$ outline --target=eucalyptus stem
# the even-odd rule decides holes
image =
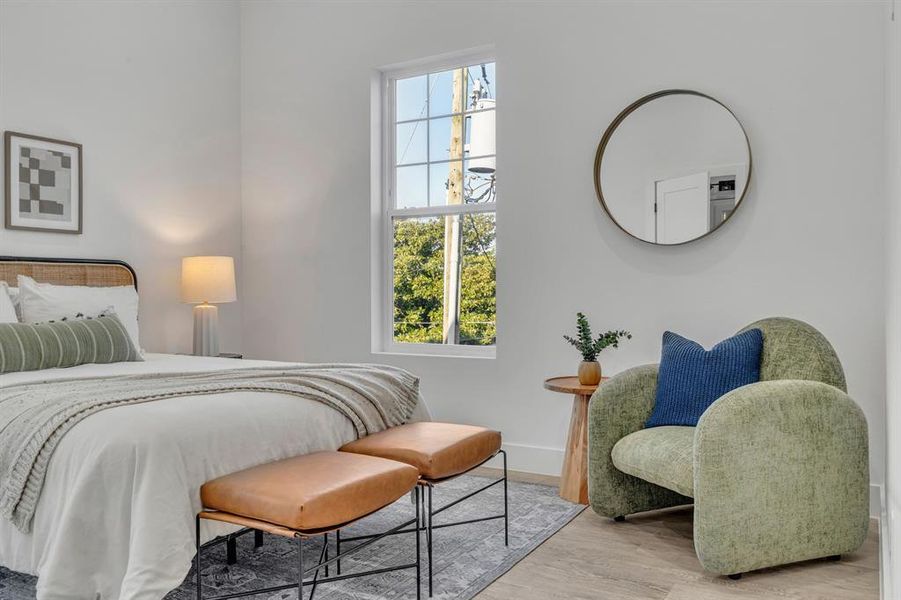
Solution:
[[[564,339],[576,348],[581,354],[584,361],[591,362],[596,361],[599,353],[608,347],[612,347],[617,348],[621,339],[631,339],[632,336],[630,332],[623,330],[613,330],[602,333],[597,338],[593,338],[591,327],[586,317],[582,312],[577,312],[577,333],[576,337],[564,335]]]

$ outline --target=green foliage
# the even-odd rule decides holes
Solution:
[[[612,330],[601,334],[595,339],[593,338],[591,328],[586,317],[583,313],[579,312],[577,315],[577,339],[567,335],[563,336],[565,340],[578,349],[582,356],[584,361],[592,362],[597,360],[597,355],[607,347],[612,347],[617,348],[621,338],[631,339],[632,336],[630,332],[623,330]]]
[[[394,231],[394,339],[399,342],[428,343],[441,343],[443,330],[443,302],[445,217],[437,218],[396,220]],[[462,246],[460,304],[460,343],[471,345],[494,345],[496,338],[496,304],[495,229],[494,216],[490,214],[473,214],[462,217]]]

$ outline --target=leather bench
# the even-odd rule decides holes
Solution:
[[[418,422],[398,426],[351,442],[341,447],[340,452],[383,458],[408,464],[416,468],[420,477],[420,484],[426,491],[422,498],[427,536],[429,596],[432,596],[432,549],[433,517],[453,506],[499,483],[504,483],[504,514],[452,523],[443,523],[436,527],[443,527],[496,519],[504,519],[505,545],[509,544],[508,524],[507,475],[506,453],[501,449],[502,437],[500,432],[482,427],[440,422]],[[503,477],[484,486],[438,509],[432,509],[432,489],[438,483],[466,473],[480,466],[500,453],[503,458]],[[373,536],[358,536],[343,541],[366,539]],[[339,552],[341,540],[338,536]]]
[[[374,541],[355,546],[342,555],[339,547],[335,558],[328,559],[328,533],[342,528],[389,505],[412,491],[416,498],[416,563],[358,573],[330,579],[335,580],[400,569],[416,569],[417,594],[419,598],[419,503],[418,470],[408,464],[379,457],[339,452],[318,452],[253,467],[209,481],[201,487],[202,511],[197,515],[196,526],[197,555],[196,560],[196,597],[201,600],[202,589],[200,571],[200,520],[214,520],[295,539],[298,543],[298,583],[255,590],[243,596],[297,588],[299,600],[303,598],[303,586],[329,582],[327,569],[325,579],[318,579],[320,569],[362,549]],[[323,544],[319,562],[306,570],[303,565],[303,541],[321,535]],[[399,533],[407,522],[377,537]],[[311,571],[315,572],[313,579],[304,581],[304,576]]]

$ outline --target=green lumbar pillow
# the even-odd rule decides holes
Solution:
[[[91,363],[105,363],[143,361],[120,319],[113,313],[107,312],[95,317],[80,317],[36,324],[20,323],[0,323],[0,374],[15,372],[68,367]]]

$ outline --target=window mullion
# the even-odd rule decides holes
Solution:
[[[431,207],[405,208],[399,209],[393,208],[389,208],[387,212],[388,217],[393,218],[407,218],[438,217],[465,214],[471,214],[492,213],[497,211],[496,203],[491,203],[452,205],[443,205]]]
[[[438,119],[456,116],[464,116],[496,110],[495,108],[485,108],[481,109],[464,110],[463,112],[455,112],[436,115],[432,115],[422,118],[404,119],[406,120],[395,121],[396,125],[406,124],[431,119]]]
[[[455,162],[478,160],[490,158],[496,158],[496,154],[487,154],[485,155],[464,156],[461,158],[454,158],[420,162],[397,164],[396,163],[395,168],[409,167],[426,165],[445,164]]]
[[[384,329],[382,337],[389,344],[393,342],[395,333],[394,328],[394,281],[395,277],[394,258],[394,249],[395,245],[393,220],[389,217],[382,226],[385,238],[383,249],[384,255],[384,269],[383,294],[382,321]],[[396,127],[393,123],[397,113],[396,79],[389,79],[389,84],[386,90],[389,96],[388,108],[389,113],[382,117],[386,119],[385,136],[388,146],[386,153],[390,159],[390,168],[385,169],[383,174],[386,178],[388,186],[387,210],[389,214],[395,208],[397,195],[396,168],[397,157],[396,152]]]

